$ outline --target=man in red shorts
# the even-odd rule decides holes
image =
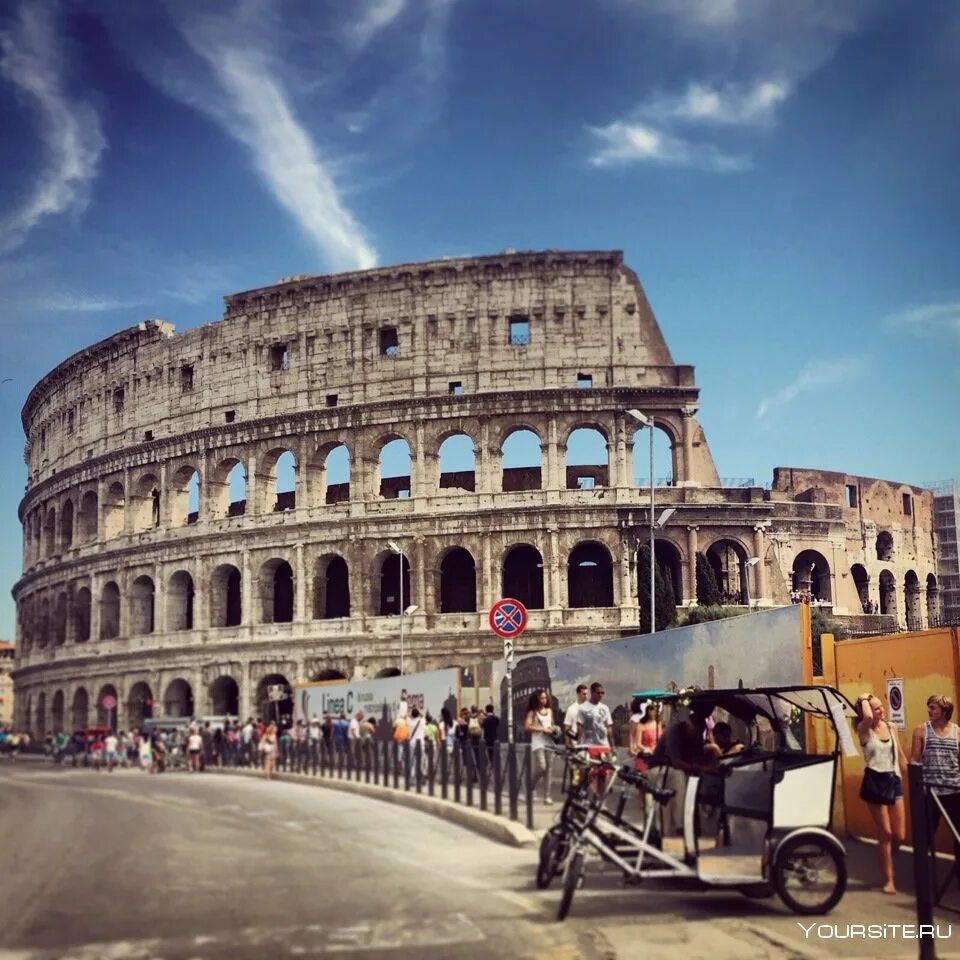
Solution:
[[[613,723],[611,711],[602,701],[605,691],[603,684],[595,681],[591,684],[589,699],[580,706],[578,717],[578,740],[581,745],[587,747],[588,756],[594,759],[608,759],[613,751],[612,735]],[[593,767],[591,771],[591,789],[598,793],[603,793],[610,770],[603,767]]]

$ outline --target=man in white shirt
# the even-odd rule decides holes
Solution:
[[[603,684],[599,682],[591,683],[589,700],[580,706],[578,717],[578,739],[581,745],[586,746],[589,757],[596,760],[608,758],[614,749],[612,735],[613,723],[612,714],[608,706],[601,702],[605,692]],[[591,768],[591,789],[599,793],[603,792],[609,769],[602,767]]]
[[[114,767],[119,763],[118,746],[118,739],[111,730],[104,741],[104,751],[108,772],[112,773]]]
[[[579,684],[576,689],[576,699],[566,710],[563,723],[563,730],[568,743],[573,743],[577,738],[578,734],[579,712],[581,706],[587,699],[588,688],[586,684]]]

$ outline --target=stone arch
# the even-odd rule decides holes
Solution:
[[[46,716],[46,693],[42,691],[37,694],[35,712],[35,722],[34,731],[36,738],[41,739],[45,737],[47,731]]]
[[[50,623],[49,598],[46,593],[42,593],[36,598],[37,610],[36,622],[37,628],[37,645],[42,648],[46,648],[49,644],[50,638]]]
[[[52,557],[57,551],[57,541],[56,537],[57,523],[57,515],[55,506],[50,506],[47,510],[45,516],[43,530],[44,554],[47,557]]]
[[[95,542],[98,535],[98,522],[99,504],[98,495],[95,490],[87,490],[81,495],[80,506],[78,517],[79,537],[80,542],[85,544]]]
[[[528,609],[544,609],[543,559],[538,549],[530,544],[522,543],[510,546],[503,555],[502,568],[502,595],[520,601]]]
[[[105,540],[111,540],[121,535],[124,531],[124,518],[126,498],[123,484],[118,480],[113,482],[108,486],[102,509],[103,515],[103,535]]]
[[[282,726],[289,726],[292,720],[294,706],[292,686],[285,676],[281,674],[269,674],[260,681],[257,687],[255,701],[257,715],[266,723],[275,722]],[[286,698],[282,700],[271,700],[269,694],[270,686],[283,688],[286,694]]]
[[[343,681],[348,678],[339,670],[332,668],[327,668],[314,672],[311,676],[311,682],[320,682]]]
[[[682,443],[671,424],[654,416],[653,439],[653,465],[655,486],[674,486],[678,477],[678,452],[682,447]],[[632,466],[632,478],[634,486],[647,489],[650,485],[650,448],[649,427],[637,427],[630,436],[629,443]],[[637,423],[631,419],[630,423]]]
[[[614,606],[613,581],[613,565],[610,552],[604,544],[594,541],[582,541],[576,545],[569,554],[567,568],[568,590],[568,607],[573,608],[596,607],[610,607]]]
[[[920,601],[921,591],[919,579],[915,571],[911,569],[906,572],[904,579],[904,593],[907,630],[921,630],[921,605]]]
[[[160,526],[161,503],[160,480],[153,472],[147,472],[138,478],[131,494],[131,507],[133,528],[133,532],[143,532]]]
[[[722,602],[729,604],[744,604],[749,594],[746,563],[748,556],[745,547],[737,540],[731,537],[717,539],[706,550],[706,557],[713,571],[721,596]]]
[[[80,643],[90,640],[92,599],[90,589],[85,586],[78,589],[75,595],[73,607],[73,634],[74,642]]]
[[[294,601],[295,591],[293,570],[289,562],[282,558],[273,558],[262,564],[258,575],[261,603],[261,623],[288,623],[294,620]]]
[[[231,564],[221,564],[215,568],[211,577],[210,598],[210,626],[215,627],[224,627],[239,626],[242,621],[242,598],[241,594],[242,578],[239,570]]]
[[[120,631],[120,617],[121,597],[118,585],[113,581],[109,581],[102,587],[100,602],[100,640],[107,640],[119,637]]]
[[[929,573],[926,579],[926,604],[927,620],[928,626],[934,626],[939,625],[940,616],[939,611],[939,589],[937,579],[933,573]]]
[[[474,558],[467,549],[460,547],[451,547],[442,554],[438,567],[438,588],[437,595],[439,599],[438,609],[440,613],[477,612],[476,581],[476,566]]]
[[[809,590],[811,599],[832,602],[832,595],[829,564],[824,556],[816,550],[808,549],[800,552],[794,560],[793,569],[793,589],[803,591]]]
[[[153,633],[155,628],[155,586],[152,578],[146,575],[136,577],[131,587],[130,606],[130,618],[129,633],[133,636],[147,635]]]
[[[52,701],[51,713],[52,731],[55,735],[64,731],[65,711],[65,696],[62,689],[58,689],[54,694]]]
[[[61,509],[60,536],[61,546],[61,550],[66,550],[72,547],[74,538],[74,507],[72,499],[68,498],[64,502]]]
[[[68,599],[66,591],[60,591],[56,599],[52,621],[53,642],[57,646],[63,645],[66,641],[68,617]]]
[[[528,490],[538,490],[542,488],[542,443],[540,435],[533,429],[524,425],[515,425],[504,433],[500,446],[502,491],[513,492]]]
[[[184,570],[178,570],[172,574],[168,581],[166,603],[166,631],[179,631],[190,630],[194,629],[194,614],[195,592],[194,582],[190,573]]]
[[[411,592],[411,569],[408,557],[391,552],[380,553],[377,559],[379,574],[376,580],[379,590],[377,601],[377,609],[380,616],[400,615],[404,609],[417,602]]]
[[[200,474],[193,464],[188,463],[180,466],[173,474],[170,481],[171,513],[171,524],[176,527],[195,523],[199,518],[201,486]]]
[[[210,686],[209,693],[212,713],[216,716],[239,716],[239,687],[237,681],[229,675],[221,675]]]
[[[886,615],[891,615],[895,616],[897,612],[896,589],[896,582],[894,576],[891,571],[885,569],[880,573],[879,580],[880,613]]]
[[[877,536],[876,541],[876,556],[879,561],[888,562],[894,560],[894,544],[892,534],[887,531],[880,531]]]
[[[870,602],[869,595],[869,587],[870,579],[868,571],[862,564],[857,563],[852,565],[850,570],[861,608],[865,613]]]
[[[262,493],[262,511],[268,513],[296,509],[298,474],[298,461],[294,452],[288,447],[281,447],[270,449],[258,462],[257,477],[257,486]]]
[[[313,590],[313,619],[336,619],[351,616],[349,570],[346,560],[342,556],[335,554],[327,554],[318,558],[315,567]]]
[[[568,434],[564,450],[565,473],[563,485],[565,489],[591,489],[609,486],[609,471],[608,438],[606,432],[598,426],[593,424],[576,426]]]
[[[310,464],[310,490],[313,506],[328,505],[350,501],[351,464],[349,450],[346,444],[337,439],[320,445],[315,451]]]
[[[127,703],[127,725],[130,730],[142,728],[144,721],[153,717],[153,693],[149,685],[143,681],[139,681],[132,686],[129,693]]]
[[[402,675],[398,667],[386,667],[376,672],[375,679],[388,678],[400,676]]]
[[[168,717],[193,717],[195,713],[194,694],[191,686],[184,678],[176,678],[169,683],[164,694],[163,703],[164,715]]]
[[[654,544],[655,560],[662,578],[670,584],[676,603],[679,604],[683,596],[682,576],[683,568],[683,559],[680,549],[671,540],[656,538]]]
[[[245,464],[235,457],[227,457],[219,463],[213,472],[210,487],[209,509],[212,517],[222,518],[244,515],[246,507],[246,496],[247,474]]]
[[[413,478],[411,448],[406,438],[391,434],[390,438],[384,438],[379,447],[377,475],[379,479],[378,496],[385,499],[404,499],[412,496],[412,482]]]
[[[85,687],[79,687],[74,692],[71,709],[72,725],[74,730],[83,730],[87,728],[89,724],[89,696]]]
[[[438,480],[439,489],[461,490],[472,492],[476,491],[476,447],[473,439],[467,434],[461,431],[447,433],[441,439],[437,454],[439,475]]]
[[[107,683],[102,686],[96,700],[97,721],[97,725],[116,729],[119,709],[119,699],[116,688],[113,684]],[[109,707],[105,706],[104,699],[109,696],[113,697],[117,705],[113,707]]]

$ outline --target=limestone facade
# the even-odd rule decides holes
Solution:
[[[23,530],[23,576],[16,585],[18,715],[36,733],[100,721],[134,726],[146,713],[209,714],[263,712],[270,684],[467,664],[497,657],[500,643],[486,625],[486,610],[501,594],[516,595],[531,608],[520,651],[634,633],[639,622],[636,550],[648,538],[649,489],[634,483],[635,408],[651,418],[670,443],[669,485],[656,488],[656,504],[676,511],[657,539],[657,558],[673,582],[678,605],[695,599],[695,554],[706,552],[728,594],[760,606],[788,602],[791,585],[812,581],[837,612],[862,611],[850,566],[860,562],[878,596],[883,570],[869,557],[872,530],[890,533],[898,585],[911,570],[924,586],[934,569],[929,493],[880,481],[864,481],[875,499],[855,512],[835,495],[851,477],[778,468],[773,488],[722,486],[697,415],[699,396],[692,367],[675,364],[639,283],[618,252],[545,252],[438,261],[325,277],[299,277],[227,298],[224,319],[177,335],[169,324],[147,320],[70,357],[36,385],[23,408],[28,484],[19,512]],[[574,433],[597,440],[602,454],[591,464],[576,463]],[[912,519],[882,511],[909,490]],[[278,483],[283,463],[295,463],[293,490]],[[457,442],[462,454],[452,469],[444,452]],[[409,453],[396,470],[384,448]],[[911,588],[884,593],[890,610]],[[510,450],[517,439],[527,441],[521,464]],[[118,699],[116,714],[103,709],[103,695]],[[646,458],[646,439],[640,434],[636,455]]]

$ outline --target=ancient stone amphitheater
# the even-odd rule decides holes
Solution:
[[[17,724],[36,733],[106,721],[133,726],[149,713],[183,715],[264,712],[268,688],[316,678],[358,677],[491,660],[501,648],[485,622],[488,606],[503,594],[520,598],[531,611],[521,650],[636,633],[639,621],[636,551],[649,535],[648,442],[632,409],[653,420],[660,439],[656,502],[676,511],[657,535],[656,555],[682,607],[695,597],[695,555],[704,551],[730,600],[764,606],[788,602],[791,588],[809,589],[840,613],[861,613],[866,603],[913,626],[934,615],[936,604],[930,494],[910,486],[818,471],[777,468],[772,486],[721,483],[697,416],[699,397],[692,366],[675,364],[638,280],[617,252],[547,252],[417,263],[335,276],[298,277],[227,297],[224,319],[177,335],[168,323],[148,320],[69,357],[34,387],[22,411],[29,481],[19,512],[24,534],[23,576],[17,584]]]

